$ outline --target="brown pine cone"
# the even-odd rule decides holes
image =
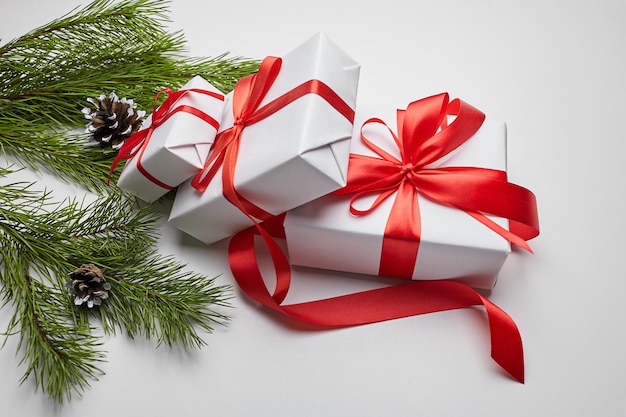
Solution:
[[[90,120],[86,127],[86,132],[103,148],[110,148],[119,149],[124,141],[126,139],[139,130],[142,126],[145,111],[137,111],[134,101],[124,98],[120,99],[113,91],[108,97],[101,95],[97,99],[89,98],[86,100],[93,104],[94,108],[83,108],[82,112],[86,119]]]
[[[90,309],[95,305],[100,305],[104,299],[108,298],[108,291],[110,288],[110,284],[106,282],[103,272],[96,266],[92,264],[82,264],[79,268],[69,274],[70,280],[65,284],[69,291],[76,296],[74,300],[75,305],[83,305],[85,302]]]

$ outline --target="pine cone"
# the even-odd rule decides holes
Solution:
[[[110,288],[110,284],[106,282],[102,271],[96,266],[92,264],[82,264],[79,268],[69,274],[70,280],[66,282],[66,286],[71,293],[75,295],[74,301],[75,305],[81,305],[85,302],[90,309],[95,305],[100,305],[104,299],[108,298],[108,291]]]
[[[86,127],[86,132],[103,148],[110,148],[119,149],[124,141],[126,139],[141,128],[146,111],[136,111],[136,105],[132,100],[124,98],[120,99],[113,91],[108,97],[101,95],[96,99],[90,98],[86,100],[94,105],[95,109],[85,107],[82,111],[86,119],[90,120]]]

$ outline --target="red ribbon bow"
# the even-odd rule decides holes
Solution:
[[[514,321],[503,311],[469,286],[453,281],[411,281],[399,285],[303,303],[282,305],[290,286],[291,272],[287,257],[272,236],[284,237],[283,223],[284,215],[272,217],[261,224],[255,222],[254,226],[235,234],[229,243],[229,262],[233,275],[240,287],[249,297],[270,308],[297,320],[327,327],[351,326],[377,322],[416,315],[481,305],[486,309],[491,335],[491,357],[514,378],[520,382],[524,382],[524,365],[522,341]],[[437,100],[424,100],[422,110],[437,109],[435,118],[427,117],[414,125],[400,115],[403,138],[416,137],[420,139],[401,147],[402,161],[388,159],[394,166],[390,169],[384,164],[378,164],[372,167],[373,171],[390,171],[385,175],[376,176],[376,183],[370,186],[366,178],[357,175],[363,182],[355,180],[349,175],[351,186],[358,193],[380,192],[386,198],[393,188],[405,188],[409,185],[415,190],[415,184],[420,184],[419,189],[435,196],[442,192],[438,187],[439,182],[418,181],[417,166],[424,177],[435,177],[441,173],[421,172],[427,161],[434,161],[457,147],[474,134],[483,121],[484,116],[473,111],[471,107],[456,101],[447,105],[447,94]],[[254,236],[261,235],[272,259],[276,280],[275,290],[271,294],[265,284],[256,259]],[[517,218],[514,210],[506,212],[513,217],[511,225],[521,230],[521,237],[534,235],[533,227],[524,223],[527,217]],[[484,215],[473,206],[467,207],[461,203],[466,199],[474,202],[476,196],[442,201],[462,208],[482,222]],[[506,179],[502,174],[490,174],[486,175],[478,174],[478,182],[495,180],[499,183]],[[446,114],[457,114],[457,120],[447,127],[444,119]],[[502,205],[513,208],[517,201],[509,202],[490,202],[498,208]],[[405,155],[415,155],[412,149],[420,147],[420,155],[405,159]],[[451,181],[458,176],[453,168],[447,178]],[[441,127],[445,127],[441,133],[431,134]],[[413,106],[408,117],[413,121]],[[533,212],[533,207],[526,207],[527,212]],[[526,203],[534,205],[534,198]],[[478,186],[478,191],[484,191],[482,186]],[[493,210],[500,215],[502,210]]]
[[[359,216],[366,215],[377,208],[384,200],[396,194],[384,232],[379,275],[412,278],[420,242],[421,224],[417,193],[439,204],[453,207],[464,211],[514,244],[531,251],[526,241],[537,236],[539,232],[535,196],[529,190],[508,182],[506,172],[492,169],[469,167],[451,167],[427,168],[432,164],[462,145],[476,133],[485,119],[485,115],[474,107],[458,99],[450,102],[447,92],[412,102],[406,110],[399,110],[397,115],[398,135],[388,128],[400,152],[400,160],[367,140],[362,129],[370,123],[387,125],[379,118],[371,118],[364,123],[361,129],[361,141],[380,157],[351,154],[348,172],[347,185],[335,194],[352,194],[350,208],[351,214]],[[357,210],[354,205],[357,199],[372,194],[377,197],[367,210]],[[511,232],[484,215],[493,215],[509,219]],[[451,124],[447,123],[448,116],[457,116]]]
[[[184,112],[195,116],[206,122],[212,126],[217,130],[219,127],[219,122],[211,116],[204,112],[192,106],[184,105],[173,107],[177,101],[187,94],[194,93],[203,94],[217,99],[223,102],[224,98],[222,94],[211,91],[193,88],[181,90],[174,92],[170,88],[166,88],[159,91],[156,95],[154,101],[151,125],[148,127],[137,132],[125,140],[110,168],[109,175],[109,180],[115,169],[122,160],[127,160],[132,158],[138,154],[137,165],[137,169],[149,180],[155,184],[167,190],[171,190],[175,187],[167,184],[154,177],[145,169],[141,163],[141,158],[155,129],[167,121],[170,117],[179,112]],[[163,93],[167,94],[165,101],[157,108],[158,97]]]

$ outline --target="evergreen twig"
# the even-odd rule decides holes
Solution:
[[[188,271],[185,265],[156,251],[158,214],[151,205],[138,209],[133,198],[115,187],[105,187],[113,154],[87,144],[85,135],[75,133],[86,125],[81,110],[88,98],[111,92],[134,99],[140,109],[151,111],[155,94],[164,87],[177,89],[194,75],[201,75],[224,92],[230,91],[238,79],[255,71],[258,61],[225,55],[212,58],[185,58],[183,34],[166,32],[167,2],[159,0],[96,0],[89,4],[0,46],[0,150],[31,169],[51,172],[62,179],[98,193],[96,201],[89,204],[72,199],[56,203],[49,192],[34,190],[35,183],[11,183],[0,185],[0,297],[3,307],[14,308],[5,336],[19,335],[18,353],[26,369],[22,381],[32,379],[36,387],[58,402],[70,401],[73,393],[80,393],[102,374],[99,364],[105,360],[101,337],[94,335],[93,320],[98,321],[105,335],[122,331],[131,337],[143,336],[157,341],[157,345],[180,346],[189,349],[205,345],[199,331],[210,332],[216,324],[225,324],[229,318],[219,308],[229,306],[230,286],[217,286],[216,279]],[[110,287],[108,299],[94,309],[75,305],[65,286],[69,273],[83,263],[93,263],[103,270]],[[16,170],[0,167],[0,178],[9,179]]]
[[[0,147],[32,168],[50,170],[63,179],[83,185],[93,190],[101,190],[108,176],[108,168],[114,156],[113,152],[105,153],[99,148],[86,146],[85,135],[67,135],[69,130],[85,127],[85,120],[80,110],[87,105],[86,98],[115,91],[118,95],[133,99],[141,110],[152,111],[155,94],[165,87],[177,89],[195,75],[200,75],[225,93],[231,91],[238,79],[255,71],[259,61],[225,54],[214,57],[185,57],[185,41],[181,32],[170,33],[166,30],[168,2],[159,0],[96,0],[87,6],[55,20],[1,46],[0,53]],[[82,164],[76,164],[77,157],[89,164],[91,175],[86,176]]]
[[[201,347],[205,343],[197,330],[211,332],[216,324],[225,324],[229,318],[215,307],[228,307],[229,287],[216,285],[215,279],[186,271],[185,266],[171,258],[159,255],[154,248],[158,237],[155,226],[158,215],[150,205],[139,209],[131,198],[123,193],[114,191],[88,205],[72,200],[53,205],[49,194],[31,190],[32,184],[18,184],[0,185],[0,249],[3,261],[0,270],[0,292],[5,304],[11,304],[16,308],[6,334],[20,333],[20,343],[18,349],[27,365],[23,380],[33,375],[36,386],[59,402],[70,399],[72,391],[80,392],[101,372],[97,365],[105,356],[99,349],[101,342],[92,332],[89,317],[98,317],[105,334],[114,334],[119,328],[132,337],[140,335],[169,346],[179,345],[187,349]],[[64,286],[70,272],[86,261],[102,267],[111,286],[110,297],[97,309],[76,306]]]

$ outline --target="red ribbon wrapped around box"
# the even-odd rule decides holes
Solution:
[[[396,200],[394,217],[401,219],[409,215],[412,225],[407,233],[402,222],[390,221],[383,264],[394,264],[393,249],[405,251],[405,244],[413,251],[417,250],[414,242],[419,236],[419,218],[416,205],[411,200],[416,188],[436,200],[463,210],[513,243],[529,249],[525,241],[537,236],[539,232],[535,200],[531,192],[507,182],[505,173],[478,169],[445,169],[441,171],[425,169],[424,165],[455,149],[474,134],[484,119],[482,113],[457,99],[449,104],[447,93],[413,103],[406,112],[400,112],[398,121],[400,134],[396,141],[401,150],[400,160],[375,147],[378,154],[382,157],[380,161],[359,157],[350,163],[357,167],[349,176],[348,184],[342,192],[356,193],[355,199],[366,193],[379,193],[371,209],[362,212],[352,209],[358,215],[365,214],[397,189],[402,189]],[[425,281],[412,281],[383,288],[303,303],[282,305],[289,289],[291,276],[289,261],[273,237],[283,236],[283,216],[277,216],[234,235],[229,246],[229,261],[233,275],[243,291],[254,300],[295,319],[314,324],[331,327],[358,325],[416,315],[480,305],[485,307],[491,333],[491,354],[493,359],[520,382],[524,382],[524,366],[522,342],[516,325],[508,315],[472,288],[459,282],[443,280]],[[276,286],[272,294],[267,288],[257,262],[254,245],[254,235],[261,235],[270,253],[276,275]],[[511,223],[510,232],[485,218],[484,213],[507,217]],[[465,191],[456,196],[453,190],[463,183]],[[456,115],[456,120],[447,126],[447,115]],[[511,197],[511,201],[500,201],[503,196]],[[413,242],[404,243],[404,237]],[[409,268],[401,265],[400,270]],[[383,270],[389,266],[380,265]]]
[[[168,88],[159,91],[155,97],[153,111],[148,121],[149,125],[125,140],[110,168],[110,176],[123,160],[132,160],[135,164],[131,167],[125,167],[117,185],[148,201],[152,201],[174,188],[197,172],[201,167],[199,161],[185,160],[180,154],[183,149],[207,145],[207,152],[218,129],[223,107],[224,95],[215,90],[211,85],[200,77],[196,76],[176,92]],[[143,158],[156,130],[174,117],[181,114],[193,116],[204,123],[201,128],[187,133],[190,137],[184,137],[186,132],[180,132],[182,126],[178,125],[167,134],[175,136],[176,144],[169,145],[172,149],[153,164],[163,172],[155,173],[145,167]],[[140,181],[126,172],[129,168],[136,169],[147,181]],[[201,150],[195,149],[191,153],[196,159],[200,158],[204,161]],[[164,101],[158,108],[156,103],[161,94],[167,94]],[[185,101],[192,103],[201,103],[206,105],[207,109],[184,103]]]

